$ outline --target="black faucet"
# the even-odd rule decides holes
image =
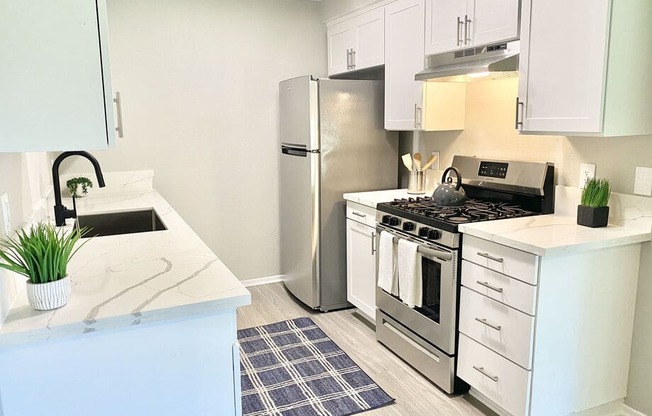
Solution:
[[[66,218],[76,218],[76,208],[73,195],[73,209],[71,210],[66,208],[62,203],[61,190],[59,174],[59,166],[63,160],[71,156],[82,156],[88,159],[93,165],[99,187],[106,187],[100,165],[96,158],[86,151],[68,151],[60,154],[54,161],[52,169],[52,176],[55,201],[54,209],[56,226],[64,226]]]

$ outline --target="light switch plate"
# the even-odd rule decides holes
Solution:
[[[652,168],[646,167],[636,167],[635,181],[634,186],[634,194],[646,196],[652,196]]]
[[[584,188],[587,181],[591,179],[595,178],[596,168],[596,164],[582,163],[580,165],[579,177],[579,181],[578,186],[582,189]]]
[[[11,232],[10,205],[9,207],[8,193],[3,193],[0,197],[0,212],[2,219],[2,229],[4,236],[9,236]]]

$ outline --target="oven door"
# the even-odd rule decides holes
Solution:
[[[455,355],[457,300],[458,293],[457,288],[458,251],[420,240],[406,234],[378,225],[377,230],[379,236],[382,231],[387,231],[395,237],[395,245],[401,239],[406,239],[418,243],[422,269],[422,274],[421,278],[423,290],[422,306],[417,308],[411,308],[402,302],[399,298],[389,294],[380,288],[376,286],[376,298],[377,308],[411,331],[435,346],[443,352],[449,355]]]

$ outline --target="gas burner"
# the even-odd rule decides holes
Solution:
[[[381,204],[389,209],[380,208],[382,210],[417,221],[434,226],[441,226],[441,224],[449,224],[450,231],[455,231],[457,225],[459,224],[527,216],[537,214],[507,202],[468,199],[462,206],[446,206],[438,205],[429,197],[408,197]]]

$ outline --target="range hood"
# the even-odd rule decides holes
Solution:
[[[442,54],[428,56],[428,67],[415,75],[415,80],[432,80],[466,82],[480,77],[489,76],[493,78],[512,77],[518,75],[519,57],[519,41],[490,45],[482,47],[450,52]]]

